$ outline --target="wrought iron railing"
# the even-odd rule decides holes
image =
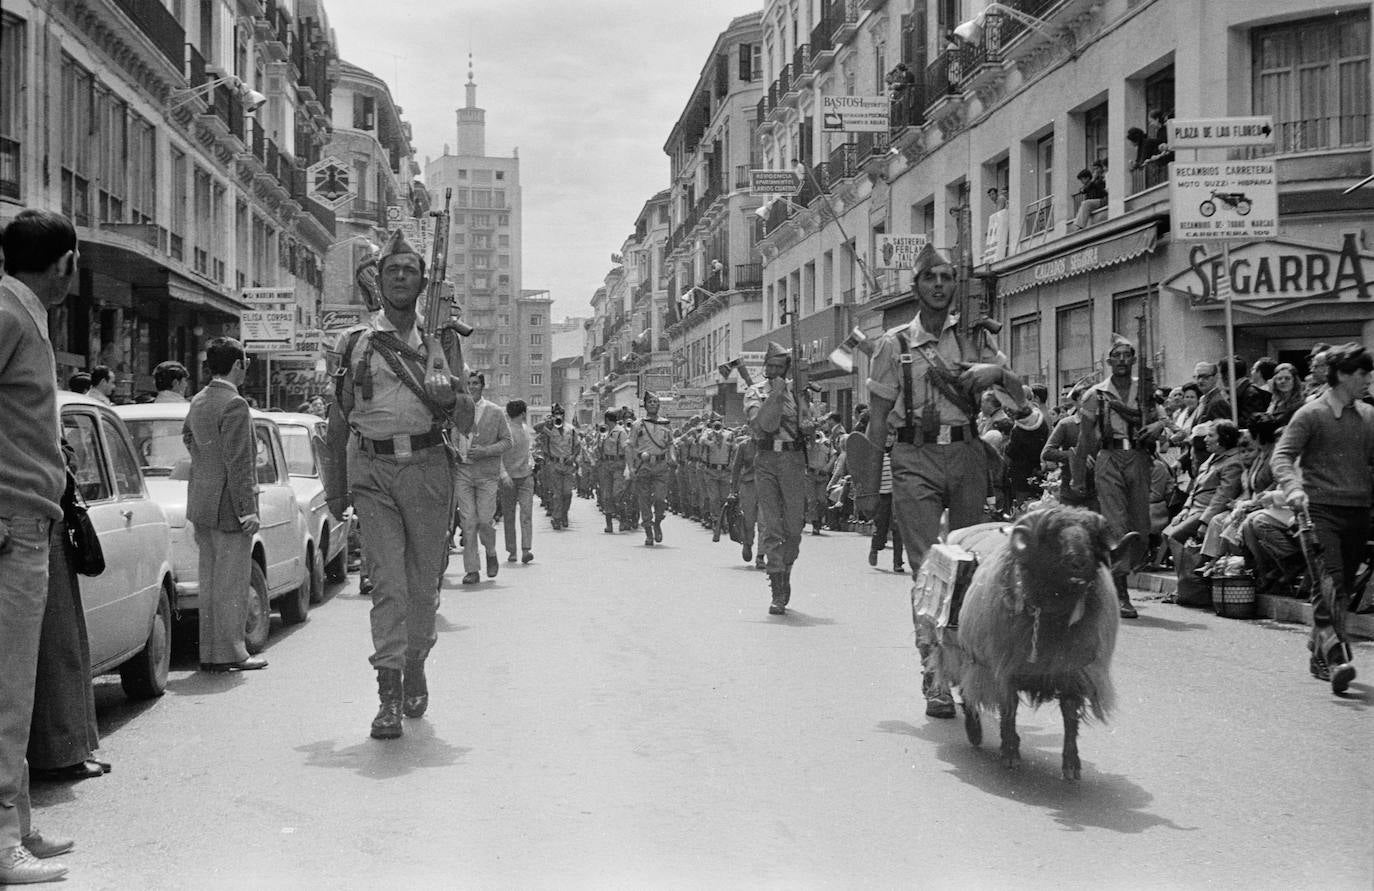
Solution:
[[[827,172],[829,182],[833,183],[853,176],[857,173],[856,150],[854,143],[843,143],[833,149],[829,156]]]
[[[1130,194],[1134,194],[1168,182],[1169,178],[1169,169],[1167,164],[1159,162],[1148,162],[1141,166],[1130,171]]]
[[[183,65],[183,47],[186,42],[184,30],[170,11],[158,0],[115,0],[115,3],[154,44],[173,65],[179,68]]]
[[[19,199],[21,195],[22,147],[20,142],[0,135],[0,197],[15,199]]]
[[[794,82],[802,77],[809,67],[810,57],[810,45],[802,42],[793,53],[792,71]]]
[[[761,287],[763,279],[761,263],[751,263],[749,264],[738,264],[734,265],[733,286],[736,290],[757,289]]]
[[[1020,239],[1023,241],[1049,232],[1054,227],[1054,196],[1048,195],[1027,204],[1024,208]]]

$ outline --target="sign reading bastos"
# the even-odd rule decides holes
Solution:
[[[1196,244],[1188,250],[1189,267],[1163,282],[1166,288],[1188,296],[1192,307],[1203,308],[1220,306],[1228,284],[1236,307],[1259,315],[1269,315],[1313,303],[1364,302],[1374,308],[1374,293],[1369,284],[1374,275],[1374,255],[1361,252],[1357,233],[1346,233],[1339,248],[1287,239],[1266,239],[1231,247],[1229,268],[1225,268],[1220,250],[1207,244]]]

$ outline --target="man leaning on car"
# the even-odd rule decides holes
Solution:
[[[199,556],[199,641],[201,670],[212,672],[242,671],[266,668],[268,662],[260,657],[249,657],[244,639],[247,603],[246,599],[250,586],[252,537],[259,525],[256,485],[255,440],[248,403],[237,391],[245,378],[249,361],[241,344],[232,338],[216,337],[206,348],[206,365],[213,378],[192,400],[183,427],[183,438],[192,458],[187,497],[187,519],[194,527]]]
[[[53,881],[67,874],[64,864],[41,861],[73,848],[72,840],[44,836],[32,828],[26,755],[31,725],[41,624],[47,599],[50,546],[62,547],[61,500],[66,479],[59,442],[54,355],[48,331],[48,308],[64,301],[76,272],[78,249],[76,232],[70,220],[52,211],[23,210],[0,234],[5,274],[0,280],[0,417],[7,422],[0,425],[0,885]]]

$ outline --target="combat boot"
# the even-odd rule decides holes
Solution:
[[[403,683],[401,670],[380,668],[376,670],[380,707],[371,725],[371,737],[375,739],[390,739],[399,738],[403,734],[402,719]]]
[[[1330,684],[1332,692],[1336,694],[1343,694],[1347,689],[1356,676],[1356,670],[1351,662],[1352,654],[1349,645],[1338,639],[1325,648],[1324,662],[1328,673],[1327,679]]]
[[[607,533],[614,533],[613,522],[613,517],[609,514],[605,514],[605,526],[604,531]]]
[[[1128,591],[1127,578],[1126,574],[1114,574],[1113,576],[1118,600],[1120,617],[1127,619],[1133,619],[1138,617],[1138,612],[1131,602]]]
[[[789,564],[783,572],[783,605],[786,606],[790,603],[791,592],[791,576],[792,568]]]
[[[781,572],[770,572],[768,576],[772,598],[768,612],[773,615],[785,615],[786,599],[786,589],[785,574]]]
[[[663,539],[661,528],[662,516],[657,516],[652,523],[652,536],[654,541],[661,543]]]
[[[424,659],[407,658],[403,679],[403,712],[406,717],[418,718],[424,715],[427,709],[428,701],[427,681],[424,670]]]

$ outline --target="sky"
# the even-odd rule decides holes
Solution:
[[[763,10],[760,0],[385,0],[323,0],[342,58],[385,79],[411,128],[418,161],[442,155],[445,142],[456,147],[456,109],[464,104],[469,50],[473,55],[478,106],[486,109],[486,152],[494,156],[520,152],[524,215],[523,288],[551,291],[554,319],[591,315],[590,298],[603,281],[645,201],[669,185],[669,164],[662,146],[687,103],[715,40],[734,17]]]

